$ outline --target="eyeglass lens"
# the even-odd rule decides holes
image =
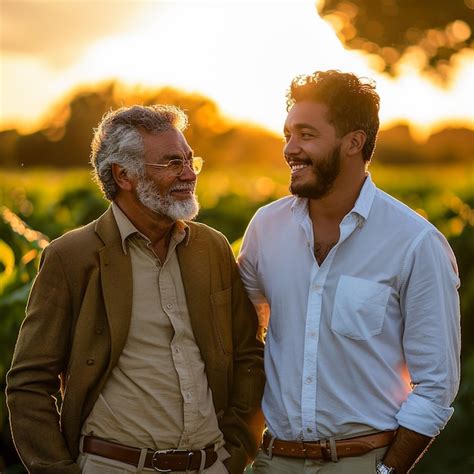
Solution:
[[[190,160],[177,160],[176,166],[172,162],[176,161],[172,160],[169,164],[170,169],[177,172],[179,176],[183,173],[185,165],[190,167],[196,175],[201,172],[203,163],[203,159],[199,157],[194,157]]]

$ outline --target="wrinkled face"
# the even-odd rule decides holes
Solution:
[[[290,191],[295,195],[312,199],[319,199],[329,194],[340,171],[341,165],[340,149],[341,145],[341,139],[337,137],[336,128],[326,119],[328,110],[326,105],[311,101],[302,101],[293,105],[288,114],[285,124],[284,131],[285,141],[284,154],[291,171]]]
[[[195,193],[196,175],[189,166],[184,166],[182,174],[178,176],[167,168],[158,168],[145,165],[144,175],[139,177],[136,189],[137,198],[145,206],[153,212],[166,216],[173,220],[190,220],[198,214],[199,206]],[[143,133],[144,153],[144,162],[152,164],[166,164],[171,160],[180,159],[186,161],[191,160],[193,153],[183,134],[178,129],[173,129],[157,134]]]

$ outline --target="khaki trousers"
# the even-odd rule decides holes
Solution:
[[[362,456],[342,458],[336,462],[320,460],[310,460],[277,456],[269,457],[261,448],[259,451],[252,465],[254,474],[376,474],[376,463],[382,459],[388,447],[378,448]]]

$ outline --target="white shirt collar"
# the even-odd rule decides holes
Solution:
[[[366,220],[368,218],[374,199],[376,192],[376,187],[371,178],[370,173],[367,173],[367,176],[362,187],[359,195],[351,212],[354,212],[358,214]]]
[[[355,212],[365,220],[367,219],[371,209],[376,191],[376,187],[371,178],[370,172],[367,176],[362,187],[359,195],[351,212]],[[308,198],[304,198],[295,196],[290,209],[296,214],[301,214],[299,215],[307,214],[308,210]]]

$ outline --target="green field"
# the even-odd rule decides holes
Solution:
[[[3,398],[5,374],[8,369],[18,329],[24,315],[24,308],[41,250],[47,242],[68,230],[84,224],[95,218],[105,210],[108,204],[101,196],[87,169],[60,171],[56,169],[32,170],[22,168],[14,171],[0,170],[0,347],[0,369],[1,391]],[[474,434],[470,423],[474,418],[474,172],[472,164],[455,167],[426,167],[420,166],[398,167],[373,167],[372,174],[378,186],[401,200],[429,219],[445,234],[453,248],[458,260],[462,284],[461,291],[463,342],[463,380],[455,406],[455,414],[426,457],[413,472],[418,473],[466,473],[474,470],[474,456],[471,449],[474,444]],[[200,178],[198,192],[202,208],[198,220],[221,230],[236,247],[250,218],[258,207],[287,193],[287,172],[281,168],[270,177],[261,170],[205,170]],[[2,397],[0,401],[1,450],[0,455],[0,471],[6,473],[21,472],[15,470],[14,461],[8,460],[6,454],[10,448],[5,403]]]

